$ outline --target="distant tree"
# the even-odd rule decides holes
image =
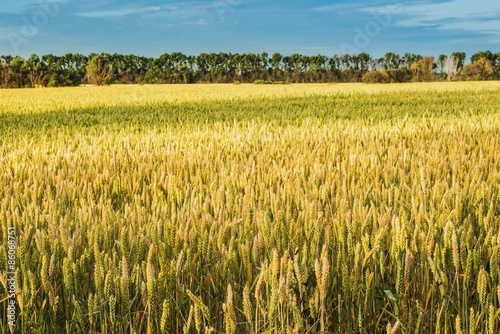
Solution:
[[[348,54],[345,54],[339,57],[340,61],[340,65],[341,81],[346,82],[352,82],[353,80],[352,72],[353,72],[354,65],[352,61],[352,56]]]
[[[459,73],[463,68],[466,57],[466,53],[464,52],[460,52],[456,51],[451,54],[451,56],[456,58],[457,60],[457,69]]]
[[[292,53],[288,58],[288,68],[291,81],[292,80],[295,82],[299,82],[301,77],[302,69],[302,64],[303,56],[297,53]]]
[[[4,55],[0,57],[0,87],[6,89],[4,88],[8,88],[11,86],[12,76],[12,70],[10,66],[10,62],[11,58],[12,57]]]
[[[0,56],[0,62],[1,62],[10,66],[10,63],[13,58],[11,55],[4,55]]]
[[[43,87],[47,85],[50,75],[48,67],[45,63],[41,61],[38,55],[34,54],[31,57],[27,59],[25,64],[27,71],[27,76],[29,83],[31,87]]]
[[[19,56],[16,56],[10,60],[10,65],[12,72],[14,87],[19,88],[20,88],[24,87],[25,83],[26,68],[25,59]]]
[[[392,71],[393,80],[396,82],[411,82],[413,77],[412,66],[421,59],[422,59],[422,55],[410,53],[405,53],[398,61],[399,66],[398,70]],[[381,60],[384,62],[386,60]]]
[[[409,82],[412,80],[413,76],[412,68],[413,64],[417,63],[423,57],[418,54],[409,53],[405,53],[399,60],[399,68],[395,71],[392,72],[394,82]]]
[[[403,61],[399,55],[395,53],[391,52],[387,52],[382,60],[384,65],[384,68],[391,79],[391,81],[397,82],[400,81],[397,75],[398,70],[403,62]]]
[[[81,54],[76,54],[68,53],[62,56],[47,55],[42,57],[42,61],[46,63],[49,69],[50,75],[48,86],[54,87],[63,86],[77,86],[81,84],[85,77],[85,68],[87,64],[88,58]]]
[[[434,80],[434,56],[426,56],[412,64],[413,80],[419,82],[426,82]]]
[[[283,56],[279,53],[274,53],[271,58],[270,62],[272,71],[272,76],[273,80],[282,80],[283,78],[282,63]]]
[[[459,72],[459,59],[452,55],[450,56],[446,56],[441,66],[442,66],[442,71],[448,76],[446,77],[448,81],[453,81],[457,79]]]
[[[341,79],[341,63],[340,59],[338,55],[334,55],[328,59],[329,75],[330,80],[335,82],[339,82]]]
[[[145,83],[152,84],[159,84],[164,83],[162,72],[159,68],[155,66],[153,61],[153,63],[145,75],[144,80]]]
[[[324,80],[323,78],[326,71],[326,67],[325,69],[327,59],[325,56],[321,55],[316,55],[318,56],[311,56],[309,59],[309,71],[310,73],[309,78],[309,82],[320,82]]]
[[[109,61],[105,56],[101,55],[95,55],[89,59],[86,70],[90,80],[92,82],[99,86],[104,85],[109,83],[113,73],[112,71],[112,67],[109,62]]]
[[[439,70],[439,78],[442,79],[446,78],[445,75],[446,75],[444,67],[445,66],[445,62],[448,56],[443,54],[440,54],[438,57],[437,63]]]
[[[402,58],[403,66],[406,66],[407,68],[411,68],[411,65],[417,62],[421,59],[422,59],[422,56],[418,54],[409,53],[405,53],[405,54]]]
[[[208,62],[209,55],[206,53],[200,53],[196,58],[196,77],[198,81],[199,82],[203,83],[208,81],[209,65],[209,60]]]
[[[487,80],[491,77],[494,72],[494,68],[490,60],[484,57],[483,57],[465,66],[463,70],[463,75],[465,80],[477,81],[483,80]]]
[[[172,78],[175,83],[187,83],[188,65],[187,56],[180,52],[174,52],[170,54],[171,67],[172,71]]]
[[[259,71],[264,72],[266,72],[268,69],[270,62],[269,54],[266,52],[262,52],[260,55],[259,61],[259,65],[258,67]]]
[[[338,66],[340,74],[340,80],[344,82],[360,82],[362,78],[363,68],[367,67],[371,59],[366,53],[362,53],[358,55],[343,54],[345,55],[339,57],[339,64]]]
[[[64,73],[61,68],[59,58],[61,57],[58,57],[52,54],[47,54],[49,55],[43,55],[42,57],[42,61],[46,64],[48,72],[49,78],[47,85],[49,87],[55,87],[64,86],[64,83],[60,81],[60,76]]]
[[[385,66],[387,70],[396,70],[400,67],[401,63],[401,59],[399,55],[395,53],[391,52],[387,52],[384,57]]]
[[[99,55],[94,53],[87,56],[70,53],[60,56],[50,54],[40,57],[33,55],[26,60],[21,57],[0,56],[0,87],[67,86],[76,86],[83,82],[90,82],[100,85],[111,83],[136,84],[141,83],[205,83],[254,82],[259,79],[268,82],[276,81],[297,82],[385,82],[387,74],[392,82],[399,82],[466,79],[473,80],[500,79],[500,53],[493,53],[489,51],[478,51],[471,58],[472,62],[464,72],[465,52],[454,52],[450,55],[440,55],[434,64],[434,57],[423,57],[419,54],[405,53],[403,57],[393,52],[387,52],[382,58],[372,58],[368,53],[336,55],[328,58],[322,55],[313,56],[294,53],[288,56],[275,53],[270,57],[268,53],[203,53],[196,56],[187,56],[180,52],[166,53],[156,58],[151,58],[134,55],[110,54],[103,53]]]
[[[363,74],[369,70],[371,65],[372,57],[368,54],[363,52],[358,55],[359,67],[359,69]]]
[[[6,65],[7,64],[0,63],[0,87],[5,89],[10,87],[10,84],[12,76],[11,70],[10,66]]]
[[[494,70],[493,79],[498,80],[500,80],[500,52],[496,52],[494,56],[495,56],[495,60],[492,64],[494,68]]]
[[[228,66],[228,58],[229,58],[228,54],[222,52],[218,54],[214,53],[207,54],[201,59],[204,63],[203,66],[206,66],[208,72],[207,74],[207,78],[209,82],[224,82],[225,77],[228,69],[227,64]]]
[[[493,63],[495,60],[495,54],[488,50],[484,51],[479,51],[475,53],[471,56],[471,62],[475,62],[481,59],[482,58],[484,58],[488,60]]]
[[[263,64],[261,62],[261,56],[256,54],[248,53],[244,53],[246,54],[241,55],[241,66],[243,78],[248,82],[251,82],[257,79],[262,78],[265,76]],[[228,62],[231,63],[231,61]]]

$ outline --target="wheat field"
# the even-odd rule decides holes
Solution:
[[[500,330],[500,82],[483,83],[272,85],[110,86],[0,91],[0,333],[22,333],[477,333],[498,334]],[[9,227],[15,231],[16,328],[7,324]]]

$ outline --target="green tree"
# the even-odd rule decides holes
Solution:
[[[26,60],[27,77],[31,87],[43,87],[47,85],[50,75],[48,67],[44,62],[42,62],[38,55],[34,54]]]
[[[329,76],[331,80],[337,82],[341,81],[341,69],[342,71],[341,65],[341,60],[339,56],[337,55],[333,55],[333,56],[329,58],[328,62],[329,70]]]
[[[188,60],[187,56],[180,52],[175,52],[170,54],[170,61],[172,74],[172,78],[174,83],[187,83],[188,65]]]
[[[466,58],[466,54],[465,52],[461,52],[457,51],[455,52],[454,52],[450,55],[453,57],[457,60],[457,69],[459,72],[463,69],[465,60]]]
[[[387,52],[384,57],[383,60],[384,68],[387,72],[387,73],[393,82],[399,82],[397,74],[400,67],[403,62],[403,61],[399,55],[395,53],[391,52]]]
[[[481,59],[481,58],[485,58],[491,62],[494,62],[495,60],[495,54],[488,50],[484,51],[479,51],[475,53],[471,56],[471,62],[475,62]]]
[[[12,70],[10,65],[10,61],[13,57],[4,55],[0,57],[0,87],[6,89],[4,88],[8,88],[11,86],[12,76]]]
[[[110,82],[113,73],[112,68],[108,59],[103,55],[96,55],[91,57],[86,67],[86,70],[89,77],[90,81],[99,86],[107,84]]]
[[[272,74],[273,80],[282,80],[282,62],[283,56],[279,53],[274,53],[271,58],[271,64]]]
[[[206,53],[200,53],[196,58],[196,63],[197,79],[201,82],[207,82],[208,79],[207,79],[209,71],[209,55]]]
[[[269,73],[269,69],[270,61],[269,54],[266,52],[262,52],[259,57],[258,67],[258,71],[262,74],[267,77]]]
[[[316,55],[318,56],[311,56],[310,59],[310,71],[311,73],[310,78],[310,82],[319,82],[324,81],[324,77],[326,70],[326,65],[327,59],[325,56],[321,55]]]
[[[300,80],[302,69],[302,55],[301,55],[297,53],[292,53],[289,57],[285,57],[284,60],[286,59],[287,63],[287,70],[290,81],[291,80],[294,82],[299,82]]]
[[[81,54],[76,54],[68,53],[62,56],[46,55],[42,57],[42,61],[47,64],[50,74],[50,78],[48,86],[52,87],[65,86],[77,86],[81,84],[85,77],[85,68],[87,64],[88,58]]]
[[[15,56],[10,62],[10,66],[12,70],[12,75],[13,79],[14,87],[19,88],[20,88],[24,87],[25,83],[25,79],[26,69],[25,59],[19,56]]]

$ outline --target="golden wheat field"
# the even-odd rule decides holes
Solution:
[[[0,90],[0,333],[306,333],[500,333],[500,82],[415,84],[231,85],[123,86],[12,90]]]

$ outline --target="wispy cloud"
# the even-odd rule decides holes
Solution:
[[[155,24],[162,20],[162,27],[169,27],[185,25],[202,26],[207,25],[216,19],[216,13],[212,1],[206,0],[201,1],[177,2],[156,6],[136,8],[132,7],[117,8],[80,12],[74,15],[87,18],[104,19],[128,17],[133,17],[141,20],[139,24],[143,26],[149,23]],[[164,21],[168,21],[167,25]]]
[[[206,0],[202,1],[178,2],[162,6],[159,11],[149,13],[143,16],[144,18],[154,20],[161,20],[168,21],[170,26],[175,25],[179,26],[186,25],[190,25],[203,26],[216,23],[221,21],[218,4],[215,0]],[[222,9],[223,12],[227,17],[232,8],[230,5],[228,5]]]
[[[186,24],[191,25],[197,25],[201,26],[208,25],[208,22],[204,19],[198,19],[200,20],[186,22]]]
[[[143,7],[145,8],[125,9],[118,9],[101,11],[85,12],[76,14],[76,15],[85,17],[94,18],[120,17],[135,14],[141,14],[151,12],[156,12],[161,10],[161,7]]]
[[[436,3],[425,2],[421,3],[414,2],[406,5],[400,3],[396,16],[395,25],[401,27],[431,27],[441,30],[448,30],[463,31],[491,35],[496,35],[500,36],[500,2],[497,0],[482,0],[479,4],[477,1],[463,0],[449,0],[444,2]],[[362,11],[374,14],[378,14],[386,11],[386,7],[370,7],[362,9]]]
[[[488,20],[486,21],[470,21],[459,23],[461,22],[445,23],[438,28],[442,29],[457,30],[463,29],[461,30],[476,31],[495,35],[500,34],[500,20]]]
[[[500,20],[488,20],[484,21],[477,21],[457,22],[445,23],[437,28],[441,30],[454,31],[465,31],[469,32],[478,33],[487,36],[488,42],[492,44],[500,44]]]
[[[336,4],[334,5],[329,5],[316,7],[312,8],[312,11],[316,12],[331,13],[340,13],[338,14],[344,13],[347,11],[352,11],[353,9],[357,9],[361,7],[363,5],[357,4]]]

